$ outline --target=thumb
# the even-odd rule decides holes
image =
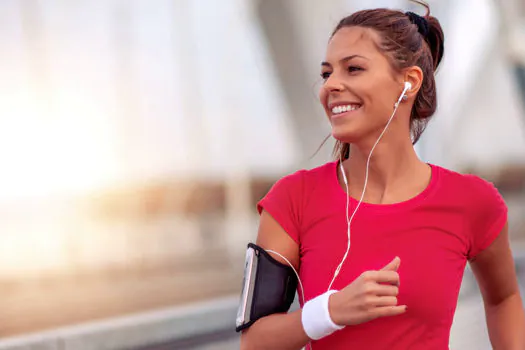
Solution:
[[[381,271],[397,271],[399,267],[400,263],[400,258],[396,256],[391,262],[381,269]]]

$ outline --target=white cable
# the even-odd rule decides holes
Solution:
[[[303,304],[305,303],[304,292],[303,286],[300,278],[299,275],[296,270],[286,257],[275,251],[271,250],[266,250],[266,252],[275,254],[284,259],[293,270],[296,275],[297,276],[301,291],[302,301],[303,299]]]
[[[405,85],[405,88],[397,101],[394,106],[394,110],[385,127],[373,146],[368,157],[366,167],[364,184],[361,196],[359,201],[351,217],[349,219],[348,214],[349,204],[350,198],[348,182],[342,165],[342,161],[340,159],[340,165],[341,171],[346,187],[346,194],[347,198],[346,203],[347,235],[347,249],[340,264],[339,264],[329,285],[327,291],[331,289],[332,285],[339,273],[348,255],[350,248],[350,239],[351,223],[364,198],[366,190],[368,180],[369,170],[369,166],[372,154],[381,139],[386,132],[398,108],[400,103],[408,88]]]
[[[348,255],[350,248],[350,235],[351,223],[364,198],[368,181],[369,170],[369,166],[372,154],[379,142],[386,132],[397,110],[402,99],[409,88],[405,84],[405,88],[394,106],[394,110],[385,127],[373,146],[368,157],[366,167],[364,184],[361,196],[359,201],[351,217],[349,219],[349,206],[350,198],[348,182],[342,165],[342,161],[340,161],[341,171],[346,187],[346,204],[347,238],[347,249],[340,264],[339,264],[329,285],[327,292],[329,292],[333,283],[338,275]],[[286,257],[275,251],[271,250],[266,250],[266,252],[275,254],[282,258],[293,270],[298,280],[299,285],[301,289],[301,294],[303,302],[303,306],[305,304],[304,289],[298,273],[294,267]],[[310,349],[314,348],[310,342]]]

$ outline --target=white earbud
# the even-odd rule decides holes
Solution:
[[[409,82],[405,82],[404,85],[404,89],[400,96],[398,100],[395,104],[394,106],[397,110],[397,108],[399,104],[402,100],[406,100],[408,98],[406,95],[407,91],[411,89],[412,88],[412,84]]]

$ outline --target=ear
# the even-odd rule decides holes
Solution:
[[[413,67],[406,68],[404,74],[404,81],[406,82],[410,82],[412,86],[413,87],[409,90],[408,90],[406,95],[410,98],[416,96],[421,87],[423,81],[424,75],[424,74],[421,68],[417,66],[411,66]]]

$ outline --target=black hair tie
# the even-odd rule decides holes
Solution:
[[[428,38],[427,37],[429,33],[429,24],[426,18],[423,17],[415,13],[411,12],[406,12],[406,14],[409,18],[412,23],[417,25],[418,29],[418,32],[422,34],[424,38]]]

